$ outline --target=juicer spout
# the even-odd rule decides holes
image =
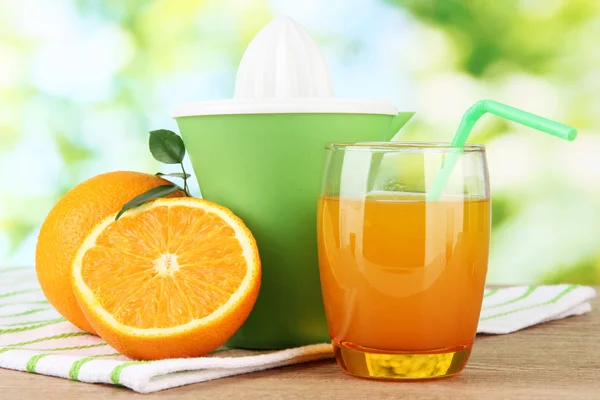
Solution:
[[[416,113],[412,112],[399,112],[396,117],[392,120],[389,130],[386,134],[385,141],[391,141],[398,132],[412,117]]]

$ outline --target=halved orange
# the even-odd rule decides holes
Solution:
[[[78,250],[72,265],[72,284],[75,295],[85,316],[97,333],[113,347],[124,355],[136,359],[156,359],[201,356],[223,345],[247,318],[257,298],[261,276],[259,255],[254,238],[243,222],[228,209],[201,199],[185,197],[179,198],[159,199],[128,211],[115,222],[115,215],[109,216],[92,229]]]

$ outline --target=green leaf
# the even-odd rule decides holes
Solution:
[[[185,179],[189,178],[191,175],[186,173],[163,173],[159,172],[155,174],[155,176],[162,177],[176,177],[180,178]]]
[[[115,220],[118,220],[121,215],[128,210],[139,206],[149,201],[167,196],[182,189],[178,186],[173,184],[166,185],[161,185],[149,190],[148,191],[137,196],[124,205],[117,215],[116,214]]]
[[[161,129],[161,130],[150,131],[149,146],[150,151],[155,159],[166,164],[175,164],[182,163],[185,155],[185,148],[182,138],[175,133],[169,130]]]

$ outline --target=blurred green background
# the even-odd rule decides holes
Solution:
[[[200,1],[178,0],[24,0],[0,2],[0,231],[0,265],[32,265],[38,228],[51,207],[70,187],[100,172],[123,169],[155,172],[159,169],[147,150],[147,131],[160,128],[177,129],[169,113],[181,102],[232,97],[237,65],[248,42],[273,16],[288,15],[306,27],[323,49],[332,73],[336,95],[346,97],[375,97],[389,100],[403,110],[417,110],[417,116],[397,137],[406,140],[450,140],[463,112],[478,99],[492,98],[577,127],[581,135],[571,144],[486,116],[477,126],[470,142],[487,144],[493,195],[493,234],[489,283],[600,283],[600,45],[600,0],[434,0],[342,1],[228,0]]]

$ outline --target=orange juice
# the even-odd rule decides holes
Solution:
[[[433,202],[425,202],[421,195],[380,192],[362,199],[325,197],[319,199],[318,230],[320,275],[330,334],[335,346],[381,353],[424,354],[449,353],[464,350],[469,354],[476,332],[482,301],[488,258],[490,227],[490,199],[449,197]]]

